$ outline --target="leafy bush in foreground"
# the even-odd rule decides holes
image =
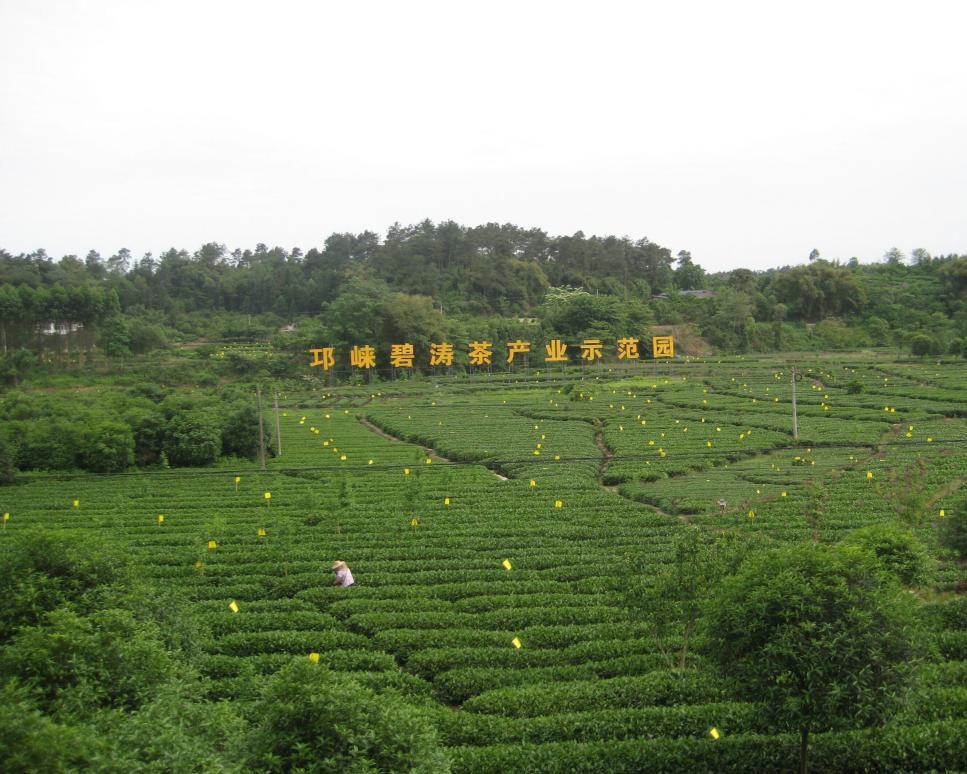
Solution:
[[[331,671],[306,659],[300,659],[281,670],[268,685],[261,700],[253,710],[253,717],[260,719],[250,740],[251,766],[259,770],[275,772],[296,770],[306,772],[363,771],[408,771],[425,773],[449,771],[449,764],[439,745],[435,730],[424,714],[391,692],[379,696],[349,677]]]
[[[887,524],[876,524],[851,531],[842,542],[846,545],[857,547],[871,554],[883,568],[905,586],[919,585],[926,579],[930,564],[930,558],[924,547],[910,530]]]

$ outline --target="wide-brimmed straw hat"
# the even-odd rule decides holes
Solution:
[[[346,567],[346,563],[343,561],[336,560],[333,564],[331,569],[336,570],[341,568]]]

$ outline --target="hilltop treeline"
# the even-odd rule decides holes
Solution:
[[[571,285],[602,293],[631,294],[643,299],[680,285],[698,287],[701,271],[676,272],[670,250],[644,239],[576,235],[551,238],[542,230],[492,224],[469,228],[450,222],[437,225],[426,221],[413,226],[392,226],[382,240],[375,232],[330,235],[321,248],[291,250],[259,244],[253,249],[228,251],[225,246],[210,242],[194,252],[172,248],[158,256],[148,254],[136,259],[126,248],[105,259],[93,250],[83,259],[69,255],[56,262],[43,251],[15,256],[0,251],[0,284],[40,287],[103,283],[116,290],[123,306],[187,312],[214,310],[255,314],[274,312],[283,316],[315,314],[338,297],[346,282],[355,276],[382,279],[400,292],[430,296],[449,309],[477,313],[519,314],[539,305],[548,286]]]
[[[136,258],[125,248],[106,258],[91,250],[83,259],[71,254],[55,261],[42,250],[16,256],[0,250],[0,342],[5,352],[21,347],[44,348],[43,326],[81,323],[86,333],[75,336],[74,345],[118,355],[148,351],[180,338],[269,338],[283,324],[299,320],[315,341],[341,345],[364,341],[428,341],[436,337],[520,335],[524,319],[530,336],[614,336],[643,334],[649,324],[691,324],[716,347],[727,352],[809,347],[915,346],[926,353],[960,352],[967,329],[967,257],[951,255],[936,258],[918,249],[909,261],[895,248],[878,264],[828,262],[814,250],[808,264],[756,272],[743,269],[709,276],[685,249],[676,253],[645,238],[573,235],[552,237],[542,230],[494,224],[473,227],[425,221],[416,225],[391,227],[383,238],[373,232],[331,234],[320,247],[287,249],[259,244],[253,249],[229,251],[224,245],[209,242],[193,252],[177,248]]]

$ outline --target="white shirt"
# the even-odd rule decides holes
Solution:
[[[344,566],[335,571],[335,573],[337,584],[345,588],[354,584],[354,579],[352,574],[348,567]]]

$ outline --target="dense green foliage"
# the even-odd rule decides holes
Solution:
[[[829,632],[877,622],[876,601],[898,592],[894,575],[913,585],[898,598],[924,639],[883,728],[880,702],[855,701],[854,715],[831,717],[842,706],[830,697],[812,735],[812,766],[822,770],[958,770],[964,757],[967,708],[967,607],[963,603],[963,566],[936,542],[958,511],[967,459],[965,361],[929,362],[884,353],[797,358],[799,441],[791,436],[789,363],[750,356],[534,372],[486,374],[326,386],[316,379],[261,384],[263,400],[278,395],[282,453],[261,466],[224,456],[214,467],[166,469],[168,440],[198,437],[185,449],[237,449],[252,443],[253,389],[209,376],[215,347],[203,356],[134,360],[102,376],[84,369],[31,374],[4,394],[4,427],[47,424],[76,439],[89,427],[116,422],[131,428],[136,451],[160,449],[137,476],[23,471],[0,491],[0,584],[5,602],[0,618],[0,764],[4,770],[249,771],[309,768],[406,769],[415,758],[429,770],[482,771],[620,771],[787,771],[798,752],[798,736],[785,733],[750,677],[721,674],[707,626],[726,588],[755,585],[735,606],[750,606],[770,589],[785,589],[781,602],[809,614],[827,592],[832,603],[821,611]],[[330,565],[346,559],[357,580],[351,589],[333,587]],[[781,578],[833,578],[827,584],[764,582],[781,565]],[[888,645],[904,633],[881,616],[877,636]],[[863,635],[830,644],[863,651]]]
[[[136,465],[205,466],[227,456],[256,460],[258,453],[258,417],[253,394],[232,388],[217,391],[169,394],[151,384],[139,384],[127,390],[105,390],[90,394],[28,396],[19,391],[9,392],[0,402],[0,475],[12,465],[20,470],[69,470],[77,468],[98,473],[120,473]],[[271,429],[265,426],[266,444],[272,445]],[[3,468],[4,454],[9,463]]]
[[[691,641],[703,612],[707,608],[715,588],[722,578],[735,570],[750,547],[738,547],[734,535],[722,534],[709,538],[699,527],[690,527],[675,537],[672,549],[672,561],[657,568],[649,568],[645,561],[639,563],[646,571],[629,588],[628,603],[642,618],[650,623],[658,647],[665,657],[669,667],[682,669],[686,666]],[[668,645],[670,638],[677,646],[674,652]]]
[[[0,714],[5,720],[0,740],[0,763],[6,772],[78,770],[115,771],[121,768],[141,768],[147,760],[171,770],[202,771],[232,763],[226,744],[241,724],[232,710],[198,704],[201,683],[190,663],[196,644],[206,636],[198,621],[184,616],[185,601],[139,584],[121,557],[98,546],[39,535],[15,540],[0,557],[0,581],[6,600],[0,625]]]
[[[951,508],[947,512],[941,526],[940,534],[941,542],[957,556],[963,560],[967,560],[967,491],[963,491],[954,501]]]
[[[883,721],[902,700],[904,687],[921,652],[914,634],[914,602],[881,572],[874,558],[861,552],[808,544],[776,551],[751,559],[737,575],[725,581],[714,599],[706,623],[706,652],[726,674],[736,678],[741,696],[763,704],[770,717],[787,731],[800,731],[802,742],[800,772],[804,772],[809,733]]]
[[[45,362],[71,364],[90,359],[93,349],[116,359],[196,339],[272,342],[302,364],[309,346],[412,343],[423,369],[430,341],[451,341],[462,351],[470,339],[503,342],[519,339],[646,337],[651,324],[687,326],[719,351],[736,352],[902,346],[917,355],[961,355],[967,331],[967,256],[933,257],[918,249],[915,263],[904,264],[893,250],[885,263],[862,265],[854,259],[844,265],[812,256],[809,264],[754,273],[745,269],[708,276],[686,250],[677,254],[646,239],[575,235],[552,237],[540,230],[493,224],[474,227],[425,221],[411,226],[393,225],[382,239],[373,233],[331,235],[320,248],[229,250],[212,242],[192,253],[172,248],[156,258],[148,253],[137,261],[124,248],[106,260],[93,251],[82,261],[72,255],[55,262],[44,251],[14,256],[0,250],[0,377],[15,383],[37,360],[14,360],[19,347],[43,352]],[[223,364],[238,374],[258,369],[280,376],[286,368],[243,352],[227,352]],[[295,323],[295,329],[280,332],[285,323]]]
[[[449,765],[439,745],[434,727],[425,713],[395,695],[379,696],[351,678],[305,660],[293,663],[281,670],[268,682],[261,700],[252,710],[259,724],[248,742],[251,752],[250,764],[259,770],[272,772],[403,771],[426,774],[449,771]]]
[[[931,563],[930,557],[926,549],[911,530],[888,524],[877,524],[862,528],[849,533],[842,544],[859,548],[873,555],[884,570],[893,576],[902,586],[912,586],[922,584],[927,580]]]

